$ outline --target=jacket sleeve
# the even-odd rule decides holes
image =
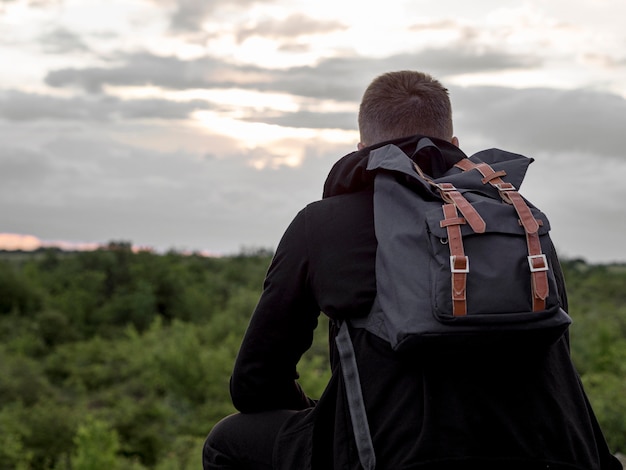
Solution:
[[[277,409],[302,409],[313,406],[314,402],[307,398],[297,382],[296,366],[303,353],[311,346],[319,315],[319,308],[312,294],[309,281],[305,218],[302,210],[287,229],[280,242],[265,279],[263,292],[253,314],[238,354],[230,384],[231,397],[234,405],[240,412],[256,412]]]

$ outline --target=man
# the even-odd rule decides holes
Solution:
[[[365,92],[359,111],[360,149],[336,162],[324,186],[324,198],[303,208],[285,232],[267,275],[263,292],[241,346],[231,380],[231,397],[240,413],[221,420],[210,433],[204,446],[203,461],[204,469],[360,469],[339,360],[333,339],[337,333],[336,321],[368,315],[376,294],[375,262],[377,246],[373,212],[373,176],[365,170],[369,152],[391,141],[411,156],[421,135],[429,136],[443,152],[439,162],[420,161],[423,171],[434,177],[464,157],[453,134],[450,100],[446,89],[429,75],[411,71],[387,73],[374,80]],[[465,358],[418,357],[410,361],[399,357],[386,342],[363,329],[353,329],[352,336],[378,469],[618,469],[622,466],[612,457],[569,357],[568,339],[565,335],[546,351],[517,358],[489,356],[479,363]],[[320,311],[331,317],[331,380],[319,402],[307,398],[297,383],[296,366],[302,354],[310,347]],[[562,307],[567,309],[562,278],[558,272]],[[559,266],[554,252],[551,261]]]

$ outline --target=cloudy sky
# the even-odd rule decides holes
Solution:
[[[548,214],[553,226],[553,237],[562,257],[581,257],[593,262],[626,261],[623,239],[626,232],[626,157],[620,139],[626,131],[626,3],[621,0],[437,0],[389,0],[377,2],[347,0],[0,0],[0,241],[7,247],[60,243],[64,246],[86,246],[118,239],[157,249],[193,250],[229,254],[245,248],[274,248],[287,224],[306,203],[320,198],[324,178],[335,160],[356,148],[356,112],[363,90],[374,77],[389,70],[418,69],[432,73],[450,88],[455,114],[455,131],[466,154],[494,146],[536,158],[521,192]]]

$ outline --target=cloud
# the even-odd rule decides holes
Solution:
[[[45,7],[60,5],[65,0],[0,0],[0,13],[3,13],[3,4],[22,3],[29,7],[40,8],[47,8]]]
[[[21,198],[17,194],[25,187],[37,187],[44,184],[46,177],[53,168],[53,164],[47,159],[44,153],[23,148],[13,147],[7,142],[0,151],[0,163],[2,167],[2,172],[0,172],[0,184],[3,193],[3,200],[7,203],[11,204],[17,202]],[[23,194],[21,197],[25,199],[31,199],[31,195]]]
[[[0,210],[3,214],[3,230],[12,233],[28,233],[45,240],[76,240],[104,242],[115,239],[122,239],[157,248],[206,249],[219,252],[235,252],[242,246],[274,247],[292,217],[307,203],[320,197],[323,180],[333,162],[348,150],[313,140],[307,144],[303,166],[299,168],[283,166],[258,170],[248,165],[248,154],[234,153],[226,157],[203,158],[183,150],[159,152],[106,138],[76,134],[49,141],[36,150],[28,152],[10,145],[0,148],[0,164],[3,168],[0,189]]]
[[[399,54],[384,58],[348,56],[325,59],[314,66],[302,66],[285,69],[268,69],[253,65],[234,64],[215,58],[207,57],[191,60],[182,60],[176,57],[161,57],[146,52],[119,56],[119,65],[111,67],[67,68],[49,72],[45,79],[46,84],[55,87],[78,86],[91,93],[100,93],[105,85],[128,86],[152,85],[172,89],[236,87],[261,91],[285,92],[301,96],[328,99],[358,101],[365,86],[374,76],[391,70],[408,69],[428,70],[439,78],[461,74],[539,66],[539,60],[533,57],[494,50],[480,51],[464,48],[449,49],[430,49],[408,54]]]
[[[66,68],[49,72],[45,78],[45,82],[49,85],[55,87],[78,86],[91,93],[100,93],[104,85],[125,86],[136,86],[153,85],[171,89],[210,88],[229,86],[236,84],[246,84],[252,73],[252,80],[258,79],[255,75],[264,71],[254,66],[239,66],[227,63],[221,60],[208,57],[192,60],[182,60],[176,57],[163,57],[144,52],[145,53],[121,54],[118,61],[121,65],[109,67]]]
[[[257,3],[272,3],[272,0],[224,0],[220,1],[212,0],[152,0],[156,4],[164,7],[169,10],[170,18],[170,29],[174,32],[181,33],[190,32],[195,33],[201,30],[204,22],[215,12],[227,7],[241,9],[250,7]]]
[[[433,32],[449,34],[456,38],[456,42],[463,41],[465,42],[458,44],[461,46],[466,45],[468,41],[476,41],[479,37],[482,31],[480,27],[471,25],[455,20],[448,18],[443,19],[422,21],[413,25],[408,28],[409,31],[417,33],[429,33]]]
[[[433,49],[425,51],[419,55],[418,60],[425,62],[421,69],[432,71],[433,74],[444,76],[482,72],[492,72],[516,69],[531,69],[541,66],[542,60],[536,56],[506,52],[502,50],[492,49],[482,50],[471,48],[462,48],[458,49],[447,48],[443,49]]]
[[[357,115],[355,108],[355,112],[322,112],[304,111],[292,112],[270,113],[255,113],[243,119],[251,122],[260,122],[268,124],[274,124],[287,127],[323,129],[332,129],[353,130],[357,130]]]
[[[180,102],[157,98],[124,100],[109,96],[63,98],[46,95],[9,90],[0,92],[0,118],[12,121],[55,120],[79,120],[102,121],[118,119],[185,119],[194,111],[202,109],[210,109],[211,105],[205,101],[195,100]]]
[[[597,66],[608,69],[616,69],[625,65],[626,65],[626,59],[623,55],[602,53],[595,51],[583,54],[582,59],[583,61],[592,66]]]
[[[53,54],[64,54],[78,52],[88,52],[89,48],[80,36],[65,28],[57,28],[40,36],[40,41],[45,52]]]
[[[238,42],[242,42],[252,36],[258,36],[275,39],[290,39],[297,38],[301,36],[327,33],[339,30],[347,29],[347,26],[338,21],[327,21],[317,20],[301,14],[295,14],[283,19],[270,19],[259,22],[253,26],[241,28],[237,33],[237,38]]]
[[[252,83],[245,86],[262,91],[279,91],[305,97],[359,102],[365,88],[375,76],[393,70],[412,69],[426,70],[441,79],[459,74],[502,70],[534,66],[539,63],[536,59],[526,56],[512,55],[501,52],[479,52],[466,49],[428,49],[420,52],[393,55],[388,57],[378,58],[357,56],[339,57],[327,59],[314,66],[306,66],[274,71],[272,81]]]
[[[586,89],[562,90],[541,88],[517,89],[494,87],[452,88],[452,98],[455,115],[456,128],[464,133],[482,136],[505,147],[522,149],[526,152],[553,152],[563,153],[572,152],[603,156],[625,158],[621,138],[626,125],[626,100],[619,95]]]
[[[86,120],[5,120],[0,122],[0,136],[5,143],[0,149],[0,204],[4,232],[32,234],[43,240],[76,240],[104,243],[110,240],[126,240],[161,250],[172,248],[232,253],[244,246],[275,247],[281,234],[295,214],[309,202],[319,198],[322,184],[333,162],[352,149],[313,138],[297,143],[274,142],[266,148],[242,149],[238,142],[212,133],[210,129],[180,125],[149,126],[135,120],[112,121],[104,126],[93,126]],[[591,192],[601,190],[608,169],[592,157],[616,154],[618,127],[624,104],[618,96],[589,91],[571,92],[544,89],[516,90],[488,87],[451,89],[463,143],[466,135],[476,135],[493,145],[527,154],[542,152],[525,185],[525,194],[547,211],[555,227],[557,246],[569,254],[579,255],[581,236],[589,240],[584,252],[595,260],[607,255],[594,250],[593,231],[576,227],[578,217],[596,221],[619,220],[619,209],[607,204],[592,207],[592,202],[583,203],[582,191],[572,197],[567,191],[573,185]],[[307,111],[266,117],[260,111],[257,120],[275,120],[293,126],[312,127],[347,125],[349,113],[314,113]],[[275,150],[286,145],[303,151],[301,167],[268,164],[259,169],[250,165],[252,160],[276,161],[284,157]],[[594,128],[589,126],[608,127],[603,139],[612,142],[613,147],[592,146],[589,155],[579,154],[583,144],[593,141]],[[611,181],[610,200],[624,200],[617,173]],[[557,117],[571,128],[567,131],[545,131]],[[619,233],[624,232],[617,226],[614,237],[604,240],[605,246],[619,246]],[[72,100],[59,102],[59,108],[70,107]],[[556,118],[551,108],[561,107]],[[576,211],[570,209],[574,196]],[[559,173],[557,185],[552,176]]]

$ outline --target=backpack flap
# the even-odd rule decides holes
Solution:
[[[451,288],[452,276],[450,260],[451,255],[449,234],[446,227],[442,226],[443,212],[441,208],[430,210],[426,216],[426,220],[431,277],[433,284],[433,312],[440,321],[466,320],[484,315],[533,312],[533,301],[530,265],[526,234],[519,222],[513,206],[482,197],[482,200],[473,203],[473,207],[481,214],[486,226],[484,233],[475,233],[468,224],[463,224],[460,229],[464,250],[469,261],[466,266],[467,282],[467,311],[464,318],[453,314]],[[551,253],[551,245],[548,235],[550,226],[545,214],[532,207],[532,214],[539,223],[538,235],[542,253]],[[559,302],[556,281],[546,257],[549,289],[545,302],[545,310],[557,306]]]

